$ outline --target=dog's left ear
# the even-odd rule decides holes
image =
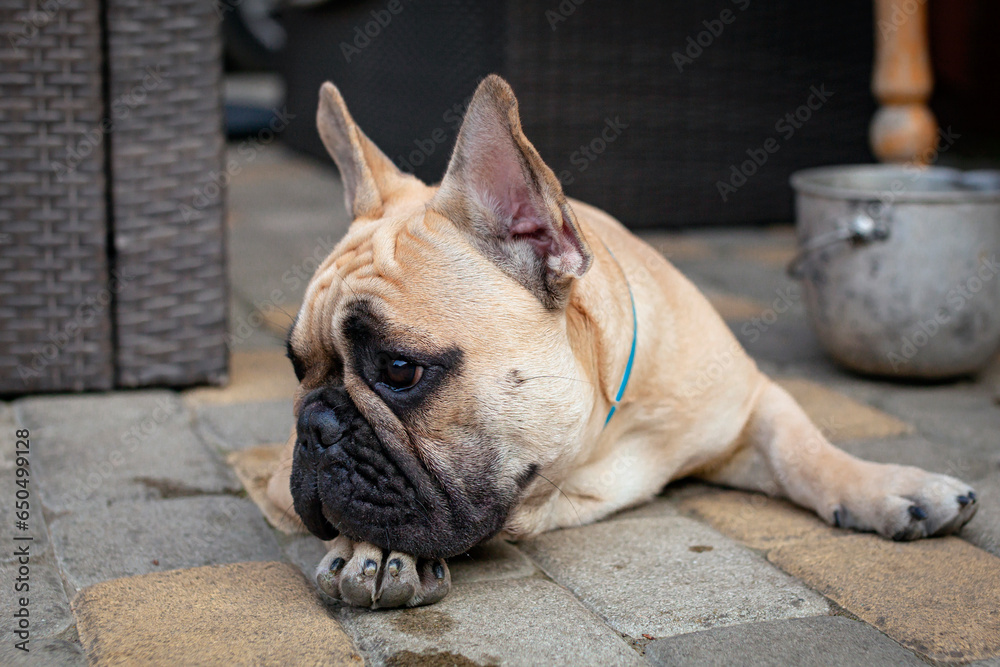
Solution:
[[[585,274],[592,261],[592,254],[557,179],[522,132],[516,99],[510,86],[499,76],[489,75],[478,87],[467,111],[445,176],[431,206],[458,224],[472,239],[475,245],[502,270],[539,297],[547,308],[559,308],[565,305],[573,280]]]

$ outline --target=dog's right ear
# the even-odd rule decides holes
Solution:
[[[377,218],[382,216],[384,203],[389,197],[405,180],[415,178],[401,172],[381,150],[366,136],[353,120],[339,91],[332,83],[326,82],[321,86],[317,116],[317,125],[320,136],[326,148],[338,167],[344,185],[346,209],[355,218]]]

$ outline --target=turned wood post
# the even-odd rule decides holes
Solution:
[[[875,59],[871,90],[880,105],[871,122],[869,130],[869,141],[873,154],[882,162],[927,162],[934,153],[937,135],[937,122],[927,105],[933,86],[927,35],[927,0],[875,0]]]

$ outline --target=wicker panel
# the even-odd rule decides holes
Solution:
[[[217,3],[200,0],[107,0],[110,68],[110,107],[115,126],[111,147],[112,161],[116,268],[135,276],[118,297],[116,314],[118,383],[122,386],[220,383],[226,376],[226,290],[223,227],[224,187],[221,85],[221,51]]]
[[[118,283],[109,281],[106,246],[103,133],[99,131],[102,106],[99,4],[96,0],[62,0],[58,3],[17,0],[0,0],[0,253],[0,393],[11,394],[50,390],[106,389],[113,385],[110,302]]]

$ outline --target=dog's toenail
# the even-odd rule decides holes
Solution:
[[[958,496],[957,499],[958,503],[963,507],[967,505],[972,501],[969,497],[965,496]]]
[[[345,560],[341,557],[337,557],[330,563],[329,570],[335,573],[339,572],[345,564]]]
[[[976,495],[974,491],[970,490],[967,494],[967,496],[970,500],[971,502],[975,503],[976,501]]]
[[[444,579],[445,575],[444,567],[439,563],[435,563],[433,567],[433,572],[435,577],[439,580]]]
[[[377,571],[377,564],[374,560],[368,559],[364,565],[363,573],[367,576],[374,576]]]
[[[842,522],[839,509],[834,511],[833,516],[834,522],[834,526],[839,528],[842,526]]]
[[[908,510],[911,517],[917,520],[923,520],[927,518],[927,512],[922,508],[916,505],[911,505]]]
[[[388,571],[391,575],[395,577],[399,575],[399,573],[402,568],[402,562],[398,559],[391,559],[388,564]]]

